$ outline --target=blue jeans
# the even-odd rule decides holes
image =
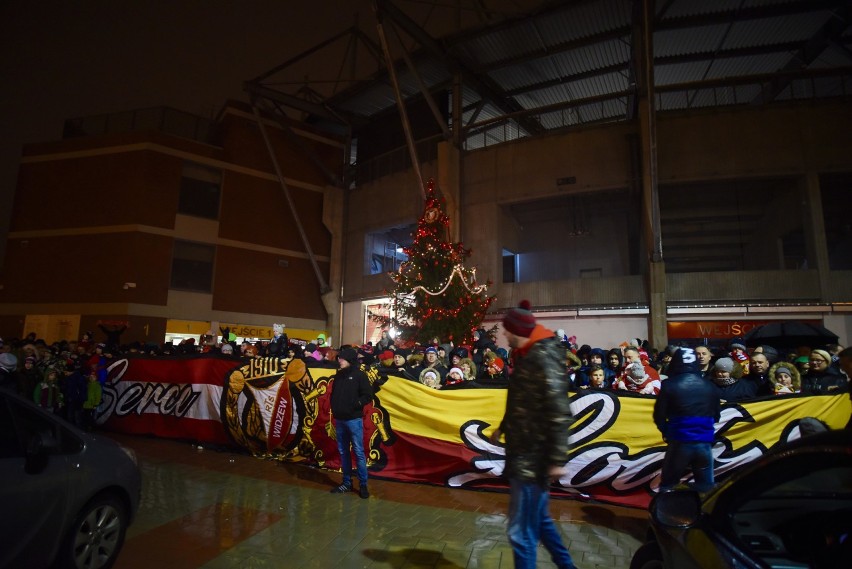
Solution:
[[[362,418],[347,420],[334,419],[338,449],[340,456],[343,475],[342,483],[352,487],[352,466],[350,448],[350,443],[355,455],[358,479],[361,487],[367,487],[367,469],[363,438],[363,425]]]
[[[569,552],[563,543],[555,524],[549,514],[549,489],[546,484],[542,484],[510,479],[510,497],[508,521],[508,538],[513,548],[515,569],[535,569],[537,548],[540,540],[550,554],[553,563],[560,569],[576,569]]]
[[[713,468],[714,460],[712,454],[712,443],[706,442],[690,442],[669,440],[662,468],[660,488],[661,491],[670,490],[679,484],[681,478],[689,468],[693,472],[695,490],[702,492],[708,492],[714,485],[714,473]]]

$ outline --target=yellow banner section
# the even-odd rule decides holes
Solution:
[[[506,398],[506,389],[474,389],[436,390],[419,383],[391,376],[378,394],[383,405],[390,413],[394,430],[411,434],[455,443],[459,442],[460,426],[472,419],[488,422],[496,428],[504,414]],[[387,391],[389,396],[384,398],[382,391]]]
[[[382,404],[391,414],[393,430],[458,444],[461,426],[474,419],[492,426],[484,431],[487,436],[499,425],[505,411],[506,389],[484,389],[434,390],[418,383],[391,375],[378,394]],[[852,403],[847,395],[838,396],[781,396],[771,399],[725,405],[716,431],[730,441],[734,448],[742,448],[758,440],[767,447],[775,445],[792,420],[813,416],[834,429],[843,429],[852,412]],[[571,408],[578,420],[572,430],[579,447],[593,441],[615,441],[627,445],[631,453],[664,444],[653,420],[654,397],[618,396],[618,392],[583,392],[579,394],[569,394],[572,400]]]
[[[217,329],[211,331],[217,335],[221,335],[219,328],[230,328],[230,332],[241,338],[249,338],[270,339],[274,336],[272,326],[249,325],[219,322]],[[197,336],[208,334],[211,330],[211,322],[169,319],[166,326],[166,334],[180,334]],[[300,339],[310,342],[317,338],[319,334],[326,332],[322,330],[291,328],[285,326],[285,331],[290,339]]]

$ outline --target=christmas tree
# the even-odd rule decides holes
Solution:
[[[480,325],[494,297],[487,296],[487,285],[476,284],[475,269],[465,267],[464,262],[470,255],[470,250],[465,249],[462,243],[449,242],[449,218],[445,212],[445,200],[435,196],[434,181],[430,179],[427,185],[427,194],[423,213],[419,220],[413,243],[404,249],[407,259],[396,272],[389,273],[395,285],[389,293],[391,299],[390,316],[372,316],[383,325],[395,328],[403,341],[427,344],[435,337],[442,342],[451,341],[456,345],[469,345],[473,339],[473,333]]]

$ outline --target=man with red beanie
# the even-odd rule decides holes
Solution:
[[[536,565],[536,552],[539,541],[543,543],[558,569],[576,569],[569,552],[563,543],[558,530],[549,513],[549,487],[552,479],[562,477],[567,471],[566,466],[570,425],[573,421],[567,396],[568,378],[564,364],[565,350],[551,331],[537,324],[528,301],[524,300],[506,314],[503,320],[504,333],[513,352],[515,365],[509,381],[505,414],[499,426],[492,435],[492,441],[497,445],[501,435],[505,435],[506,462],[505,473],[510,483],[510,497],[507,534],[513,548],[515,569],[534,569]]]

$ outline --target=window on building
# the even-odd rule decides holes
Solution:
[[[367,258],[368,274],[377,274],[397,271],[400,265],[407,260],[407,255],[403,252],[403,248],[408,246],[413,242],[412,235],[416,228],[415,224],[386,229],[378,232],[369,233],[366,235],[365,250]]]
[[[517,277],[518,273],[517,268],[518,260],[518,256],[512,252],[503,248],[502,257],[503,272],[502,283],[512,283],[517,282]]]
[[[852,173],[837,173],[820,175],[821,199],[830,270],[852,270],[852,220],[848,214],[852,209]]]
[[[638,274],[638,264],[631,263],[632,230],[631,219],[637,216],[626,188],[547,198],[503,206],[503,220],[500,225],[503,246],[503,282],[554,281],[581,277],[581,271],[589,267],[600,268],[602,274],[615,277]]]
[[[221,190],[221,171],[186,161],[183,167],[178,209],[179,214],[188,215],[210,219],[218,219],[219,213]]]
[[[803,199],[800,185],[795,178],[767,178],[716,181],[693,183],[661,185],[659,196],[663,251],[667,273],[716,272],[795,269],[805,269],[809,264],[805,249],[805,236],[801,204]]]
[[[174,245],[172,263],[170,287],[177,290],[208,293],[212,292],[213,271],[215,254],[215,246],[185,241],[176,241]]]

